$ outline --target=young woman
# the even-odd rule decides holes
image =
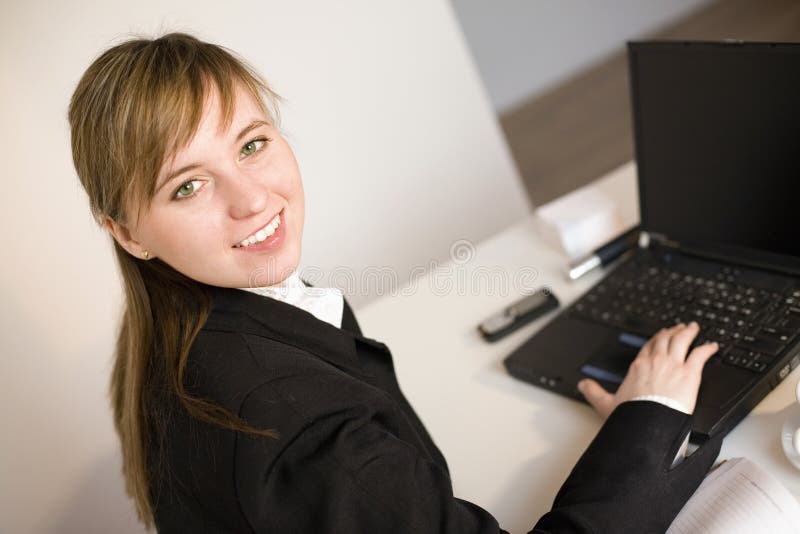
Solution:
[[[340,532],[344,533],[499,532],[500,528],[489,512],[453,496],[446,461],[397,385],[388,347],[362,335],[352,311],[339,293],[311,294],[297,276],[304,220],[304,191],[294,154],[276,126],[276,97],[260,76],[228,50],[176,32],[154,40],[134,39],[107,50],[84,72],[69,108],[74,164],[96,218],[110,233],[125,288],[126,304],[117,343],[111,389],[115,425],[121,441],[126,487],[144,524],[164,532]],[[612,396],[591,380],[581,386],[585,396],[607,420],[559,492],[550,512],[538,520],[533,532],[663,532],[702,479],[720,449],[716,439],[673,467],[687,435],[704,364],[717,347],[701,344],[687,355],[698,328],[692,323],[661,331],[642,348],[620,389]],[[262,295],[250,290],[255,286],[267,288]]]

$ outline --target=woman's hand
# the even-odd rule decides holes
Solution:
[[[587,400],[604,418],[608,417],[618,404],[642,395],[657,395],[667,397],[679,402],[692,414],[695,408],[703,367],[708,360],[719,348],[716,342],[708,343],[695,347],[687,357],[688,350],[699,329],[697,323],[693,322],[688,325],[680,324],[668,329],[662,329],[645,344],[629,367],[627,375],[615,394],[608,393],[595,380],[587,379],[579,381],[578,388]]]

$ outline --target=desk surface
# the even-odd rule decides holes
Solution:
[[[510,533],[525,532],[550,508],[556,492],[603,422],[591,407],[514,379],[505,370],[501,361],[551,317],[538,320],[493,344],[485,343],[475,329],[480,321],[520,297],[513,287],[550,286],[565,307],[603,276],[597,271],[576,282],[568,282],[563,274],[568,258],[544,242],[537,231],[535,217],[531,216],[477,245],[463,258],[438,264],[425,275],[367,305],[356,313],[365,335],[385,342],[392,350],[400,384],[448,460],[456,496],[471,501],[490,511]],[[746,456],[773,474],[796,496],[800,496],[800,473],[784,458],[779,437],[786,410],[794,401],[794,385],[800,377],[800,367],[770,393],[725,440],[719,459]],[[625,223],[638,221],[635,167],[629,163],[597,181],[596,186],[616,200]]]

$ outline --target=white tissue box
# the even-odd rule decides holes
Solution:
[[[614,202],[594,186],[589,184],[539,207],[536,211],[540,230],[543,236],[550,244],[564,251],[571,261],[581,258],[623,232],[625,228]]]

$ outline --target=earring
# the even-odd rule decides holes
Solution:
[[[144,251],[142,254],[142,255],[144,259],[148,259],[150,254],[148,251]]]

